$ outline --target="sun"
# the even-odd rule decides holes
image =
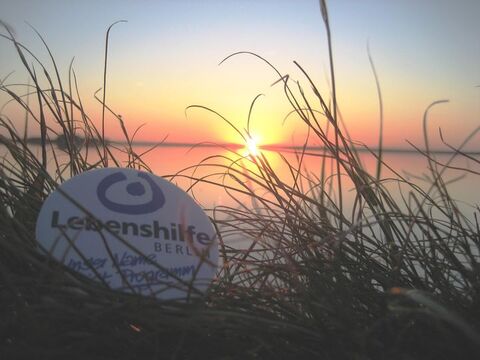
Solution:
[[[259,143],[259,139],[258,136],[253,135],[255,136],[249,136],[247,137],[243,153],[244,153],[244,156],[249,156],[256,157],[260,155]]]

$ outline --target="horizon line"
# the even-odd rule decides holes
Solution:
[[[105,144],[118,145],[146,146],[155,147],[171,147],[200,148],[223,148],[229,150],[238,150],[246,147],[245,145],[236,143],[206,142],[170,142],[164,141],[160,142],[150,141],[136,141],[128,142],[124,140],[117,140],[105,139]],[[325,146],[317,145],[312,145],[308,146],[300,145],[266,144],[257,146],[260,150],[273,151],[282,151],[293,152],[305,150],[306,151],[323,151],[328,150]],[[390,147],[386,146],[381,149],[383,153],[426,154],[426,149],[416,148],[411,143],[410,147]],[[441,149],[430,149],[428,153],[437,154],[453,154],[455,153],[473,155],[480,155],[480,150],[469,150]],[[379,153],[380,148],[376,147],[369,147],[366,145],[351,146],[356,152],[375,153]],[[26,142],[35,144],[40,142],[40,137],[29,137]],[[54,140],[49,140],[58,144],[59,142],[63,144],[63,139],[59,140],[60,137]],[[101,145],[101,140],[95,140],[97,144]],[[0,135],[0,139],[4,136]]]
[[[167,147],[183,147],[194,148],[198,147],[205,148],[223,148],[232,150],[236,150],[244,148],[244,145],[236,143],[227,143],[205,142],[196,143],[190,142],[165,142],[143,141],[135,141],[131,142],[131,146],[144,146]],[[321,151],[327,150],[326,146],[313,145],[309,146],[297,145],[267,144],[267,145],[258,145],[259,150],[276,151],[294,151],[298,150]],[[417,153],[428,152],[424,149],[417,149],[412,146],[411,148],[393,147],[383,147],[381,152],[388,153]],[[480,150],[463,150],[461,151],[449,149],[430,149],[429,152],[436,154],[446,154],[461,153],[473,155],[480,155]],[[381,150],[377,147],[369,147],[364,145],[362,146],[351,146],[358,152],[378,152]],[[127,141],[117,141],[109,140],[109,143],[114,144],[127,144]]]

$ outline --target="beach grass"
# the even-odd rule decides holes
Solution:
[[[250,199],[229,207],[217,207],[210,212],[219,236],[221,264],[216,278],[204,298],[188,301],[168,301],[115,291],[75,273],[36,248],[35,221],[44,199],[65,180],[87,170],[109,166],[150,170],[135,149],[121,117],[98,96],[99,106],[116,118],[125,136],[125,145],[107,143],[103,129],[98,129],[83,107],[73,66],[65,83],[52,55],[46,65],[18,41],[7,26],[2,39],[11,42],[30,80],[21,87],[10,85],[7,79],[0,80],[0,89],[27,114],[31,128],[40,129],[40,151],[34,151],[27,142],[28,132],[14,127],[16,122],[0,112],[1,142],[8,152],[0,164],[0,307],[0,355],[2,359],[87,359],[422,359],[480,358],[480,234],[476,211],[467,215],[450,194],[444,174],[455,157],[470,157],[461,147],[452,149],[452,161],[440,165],[430,150],[426,129],[424,149],[418,152],[429,162],[430,188],[424,191],[384,162],[380,130],[378,149],[370,151],[378,163],[372,174],[363,166],[353,141],[339,122],[335,85],[335,71],[326,3],[320,2],[329,43],[331,95],[323,96],[300,64],[296,64],[303,77],[303,85],[290,79],[260,55],[240,52],[231,56],[255,56],[279,76],[276,86],[283,86],[286,101],[309,130],[309,137],[322,144],[324,153],[319,159],[322,171],[313,174],[303,163],[308,142],[298,152],[295,164],[283,158],[291,173],[288,179],[280,178],[264,154],[253,156],[212,157],[172,176],[190,180],[193,188],[202,183],[215,186],[233,199]],[[354,194],[353,210],[344,207],[346,188]],[[390,191],[392,181],[403,189],[401,200]],[[60,135],[66,140],[62,150],[53,144]],[[245,246],[237,249],[229,239],[242,239]],[[237,130],[246,140],[250,136],[248,123],[245,131]],[[396,176],[384,179],[381,172],[387,169]],[[79,147],[78,135],[90,146]],[[211,113],[216,110],[193,105]],[[428,108],[423,121],[428,122]]]

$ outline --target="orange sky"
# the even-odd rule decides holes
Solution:
[[[69,61],[75,56],[74,64],[84,103],[91,117],[99,124],[101,108],[92,95],[102,85],[104,35],[108,25],[119,19],[129,20],[112,28],[110,40],[107,103],[123,117],[130,132],[145,124],[137,136],[139,140],[158,141],[167,136],[171,142],[239,142],[240,138],[226,123],[205,111],[193,109],[185,113],[186,106],[194,104],[210,107],[222,114],[242,130],[246,127],[250,104],[257,94],[263,93],[253,112],[251,130],[264,143],[301,143],[305,132],[304,126],[292,116],[283,124],[284,117],[291,110],[280,85],[270,86],[278,77],[265,64],[251,56],[238,56],[218,67],[220,60],[236,51],[253,51],[265,57],[293,79],[298,79],[308,89],[306,82],[292,62],[296,60],[303,65],[327,99],[330,93],[326,39],[317,1],[139,1],[86,1],[74,4],[61,1],[18,0],[5,6],[0,17],[15,29],[18,39],[26,44],[43,60],[49,59],[36,35],[23,21],[28,21],[46,38],[66,81]],[[417,1],[387,2],[378,0],[361,2],[344,0],[329,2],[339,104],[346,123],[354,139],[375,146],[378,136],[378,102],[374,80],[368,60],[366,44],[369,40],[381,85],[384,104],[385,126],[384,139],[387,146],[406,147],[406,138],[421,145],[422,113],[433,100],[450,99],[450,103],[432,109],[429,127],[434,144],[439,146],[438,127],[454,145],[479,124],[480,74],[480,25],[477,20],[480,9],[479,1]],[[0,79],[15,69],[8,81],[25,83],[27,78],[11,45],[3,39],[0,43]],[[121,139],[120,127],[112,117],[107,116],[107,136],[112,139]],[[21,129],[24,116],[8,105],[3,110]],[[5,103],[6,95],[0,95],[1,104]]]

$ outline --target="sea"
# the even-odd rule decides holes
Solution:
[[[231,148],[219,146],[163,146],[141,145],[133,147],[134,154],[128,154],[122,145],[116,145],[113,154],[118,164],[110,160],[108,166],[131,166],[134,158],[142,158],[142,165],[137,161],[137,167],[144,167],[156,175],[164,177],[190,194],[201,207],[210,210],[220,206],[234,207],[241,203],[246,206],[255,206],[250,197],[241,194],[247,191],[253,192],[259,196],[269,196],[262,178],[268,172],[261,168],[267,166],[279,181],[289,184],[302,179],[303,191],[307,192],[323,183],[331,191],[333,201],[339,201],[338,190],[339,179],[335,161],[325,155],[324,150],[316,148],[307,149],[302,157],[300,150],[293,148],[261,150],[261,156],[251,156],[247,149]],[[438,195],[431,188],[433,177],[430,167],[435,166],[442,174],[442,181],[446,183],[451,197],[458,201],[459,206],[468,213],[473,213],[480,203],[480,154],[472,153],[464,155],[442,152],[432,154],[430,160],[418,152],[399,150],[393,151],[384,151],[382,156],[381,181],[396,200],[402,201],[411,189],[411,185],[430,193],[433,198]],[[47,155],[49,172],[60,182],[69,178],[69,159],[66,153],[59,149],[55,149],[56,160],[51,153]],[[355,199],[354,187],[345,171],[341,169],[342,199],[342,207],[347,210],[351,208]],[[377,171],[378,161],[375,155],[362,150],[359,155],[360,163],[368,173],[375,175]],[[0,145],[0,158],[4,163],[13,160],[5,147]],[[88,149],[88,163],[95,164],[99,158],[93,149]],[[31,150],[39,160],[41,156],[40,147],[32,145]],[[57,171],[57,163],[64,169],[61,175]],[[298,176],[298,168],[304,176]],[[307,174],[311,181],[304,179]]]
[[[127,152],[120,145],[113,153],[117,163],[110,159],[108,166],[133,166],[145,169],[172,182],[189,194],[213,219],[228,220],[228,213],[220,210],[241,208],[244,210],[261,211],[259,201],[245,194],[254,194],[260,198],[276,200],[268,188],[274,183],[282,194],[282,184],[295,185],[306,195],[315,197],[315,191],[322,187],[326,190],[335,206],[342,208],[346,217],[352,216],[357,192],[344,169],[338,174],[335,160],[326,156],[324,151],[318,148],[306,149],[303,155],[296,149],[261,150],[261,155],[253,156],[245,149],[209,146],[133,146],[133,152]],[[432,153],[430,159],[419,153],[403,151],[385,151],[382,156],[380,180],[391,196],[402,207],[408,208],[412,189],[426,193],[434,200],[440,198],[438,191],[432,187],[433,178],[431,167],[442,173],[442,181],[446,184],[450,197],[456,200],[459,209],[474,228],[480,203],[480,154]],[[58,182],[69,180],[70,163],[67,154],[59,149],[55,149],[56,157],[49,153],[47,169]],[[359,161],[367,173],[376,174],[378,163],[375,154],[363,151],[358,153]],[[232,234],[228,239],[228,245],[238,249],[247,249],[252,242],[239,234]],[[3,163],[7,164],[13,160],[4,147],[0,147]],[[92,149],[88,149],[89,164],[95,164],[99,158]],[[40,160],[41,156],[40,147],[33,146],[31,150]],[[339,179],[343,190],[340,198],[338,189]],[[61,175],[57,170],[60,163]],[[2,176],[9,176],[2,170]]]

